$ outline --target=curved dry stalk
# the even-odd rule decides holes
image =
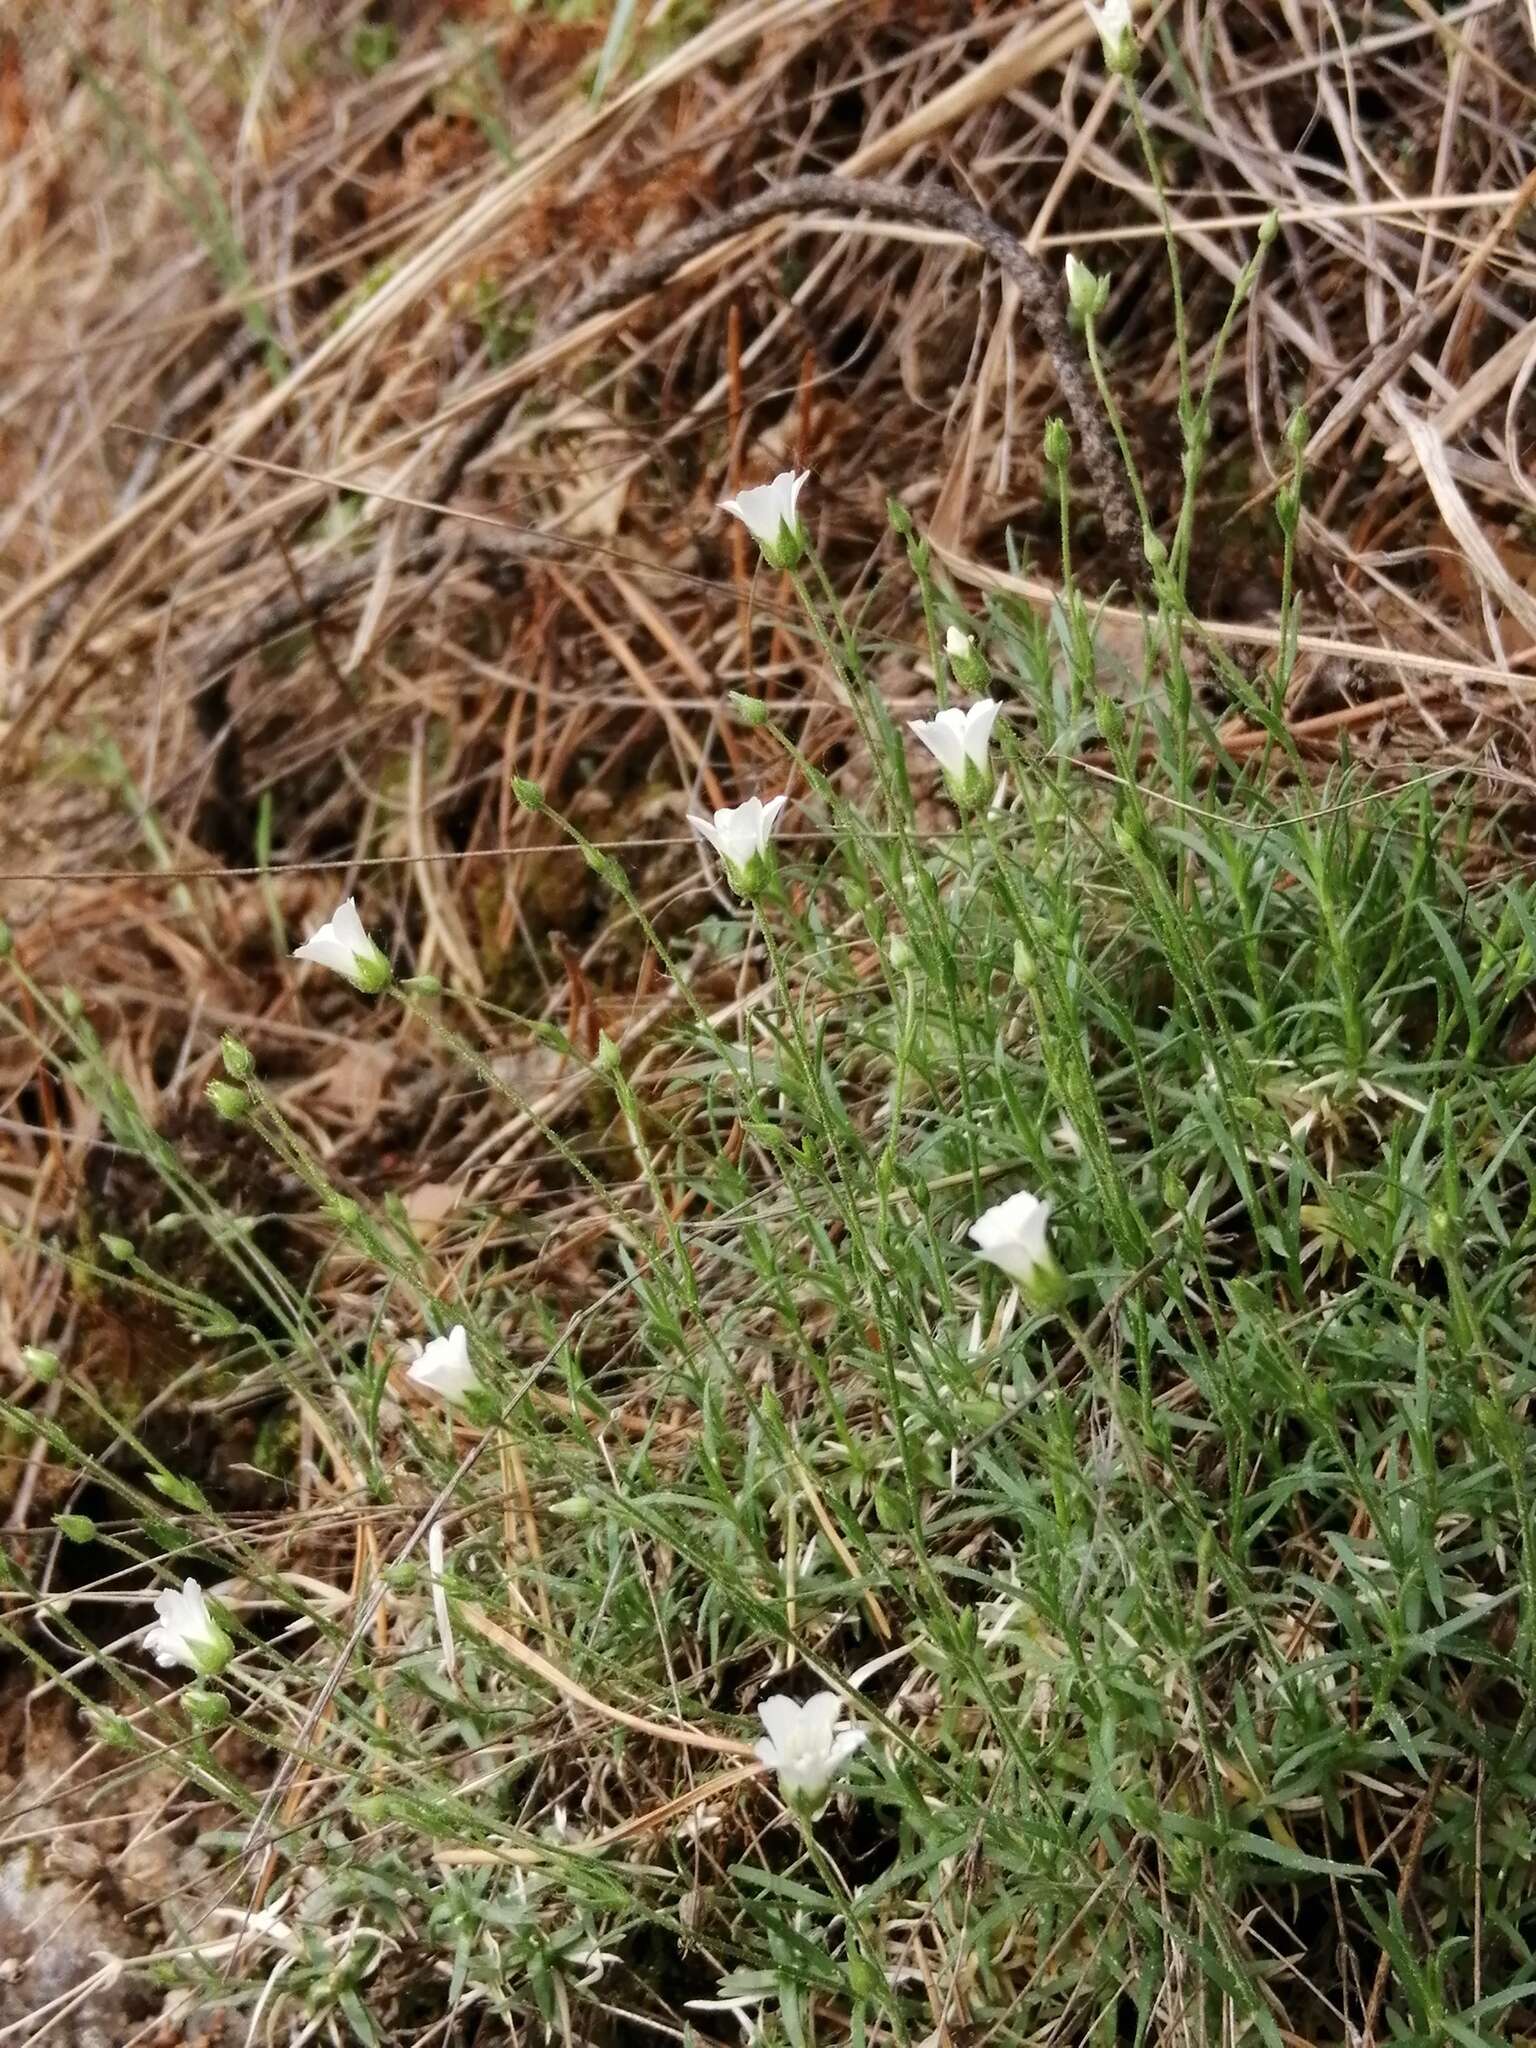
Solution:
[[[1141,523],[1085,361],[1070,331],[1058,285],[1043,265],[1012,232],[972,200],[940,187],[909,188],[888,181],[810,173],[776,183],[763,192],[687,228],[615,269],[562,315],[554,332],[562,333],[666,285],[691,262],[732,238],[773,219],[835,208],[933,228],[961,236],[994,260],[1013,286],[1051,362],[1092,478],[1105,530],[1123,573],[1141,581]],[[496,439],[517,400],[515,390],[495,397],[460,436],[429,493],[439,506],[425,521],[428,532],[445,517],[471,465]]]

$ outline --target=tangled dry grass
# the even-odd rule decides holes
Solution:
[[[410,1020],[360,1042],[343,991],[295,982],[282,955],[360,876],[417,974],[441,973],[478,1000],[644,1052],[671,999],[584,865],[509,796],[511,771],[532,777],[590,838],[629,849],[661,929],[703,873],[681,812],[751,783],[768,757],[720,715],[725,692],[752,684],[829,770],[843,765],[850,732],[771,584],[712,510],[726,487],[793,461],[816,471],[817,541],[885,655],[876,676],[894,706],[913,696],[920,638],[885,513],[901,497],[959,588],[1048,603],[1061,565],[1040,440],[1058,383],[1009,283],[954,234],[833,213],[760,223],[697,256],[664,287],[571,325],[570,311],[619,264],[705,217],[810,171],[940,186],[973,198],[1053,269],[1070,247],[1115,278],[1105,329],[1122,410],[1164,525],[1178,505],[1177,365],[1157,200],[1077,0],[771,0],[636,10],[634,40],[599,93],[605,25],[477,6],[296,5],[38,15],[0,35],[0,245],[7,282],[0,409],[0,907],[33,971],[89,993],[92,1021],[148,1120],[173,1138],[296,1276],[315,1271],[323,1240],[305,1193],[200,1106],[225,1028],[246,1039],[292,1122],[348,1185],[397,1199],[448,1271],[510,1263],[556,1313],[587,1303],[604,1283],[589,1254],[606,1227],[536,1124],[457,1081]],[[1274,643],[1281,559],[1270,516],[1293,408],[1307,408],[1306,632],[1286,719],[1320,773],[1346,748],[1391,776],[1443,771],[1519,844],[1529,825],[1536,560],[1529,382],[1536,371],[1536,17],[1518,0],[1407,7],[1185,2],[1143,8],[1145,106],[1168,192],[1197,364],[1209,355],[1257,227],[1273,212],[1280,229],[1227,356],[1192,587],[1212,640],[1249,667]],[[19,1367],[22,1347],[66,1332],[116,1410],[161,1418],[227,1512],[271,1514],[251,1400],[184,1412],[177,1389],[194,1362],[130,1297],[80,1288],[43,1244],[150,1228],[163,1197],[86,1100],[18,1041],[0,1047],[0,1371],[46,1407]],[[585,1083],[526,1033],[496,1051],[546,1126],[579,1124]],[[1102,595],[1106,676],[1137,618],[1084,477],[1078,570]],[[72,1493],[40,1437],[3,1467],[12,1530],[43,1523]],[[147,1945],[164,1868],[139,1855],[120,1901],[128,1946]],[[331,1485],[303,1446],[298,1514]],[[621,1193],[634,1158],[584,1155]],[[19,1672],[9,1688],[19,1775],[26,1738]],[[723,967],[713,999],[744,993]]]

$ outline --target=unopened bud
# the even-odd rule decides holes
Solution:
[[[752,728],[760,728],[767,722],[768,708],[761,700],[745,693],[732,691],[730,695],[730,702],[743,723]]]
[[[234,1036],[226,1034],[221,1041],[221,1054],[226,1074],[237,1081],[251,1077],[255,1069],[254,1057],[246,1046]]]
[[[189,1719],[199,1728],[209,1730],[222,1726],[230,1717],[229,1701],[220,1693],[200,1687],[187,1689],[181,1696],[181,1703]]]
[[[209,1102],[220,1117],[228,1122],[240,1122],[250,1108],[250,1099],[246,1091],[226,1081],[214,1080],[208,1083],[206,1092]]]
[[[1069,252],[1065,264],[1066,289],[1073,314],[1080,323],[1086,325],[1100,314],[1108,303],[1111,289],[1111,278],[1094,273]]]

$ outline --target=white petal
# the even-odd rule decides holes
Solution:
[[[829,1751],[842,1710],[842,1698],[836,1693],[825,1689],[807,1701],[802,1710],[802,1723],[807,1737],[815,1741],[819,1748]]]
[[[349,950],[336,939],[330,925],[326,924],[295,949],[293,958],[321,965],[334,972],[346,974],[351,966],[353,957]]]
[[[770,799],[762,807],[762,840],[765,848],[777,828],[779,819],[789,799],[786,792]]]
[[[802,1711],[800,1704],[788,1695],[776,1694],[764,1698],[759,1702],[756,1710],[767,1734],[768,1742],[774,1752],[772,1757],[764,1757],[764,1762],[777,1763],[778,1752],[792,1741],[800,1726]],[[759,1755],[762,1751],[763,1745],[759,1745]]]
[[[364,928],[353,897],[349,896],[339,905],[330,922],[330,928],[335,938],[355,954],[371,952],[371,942]]]
[[[966,761],[964,742],[964,714],[956,709],[949,709],[940,712],[930,721],[917,720],[909,721],[910,729],[918,740],[938,761],[946,774],[958,780],[964,777]]]
[[[463,1325],[455,1325],[446,1336],[435,1338],[423,1346],[418,1356],[408,1369],[408,1378],[438,1394],[448,1402],[458,1402],[479,1385],[479,1379],[469,1355],[466,1332]]]
[[[998,700],[985,698],[972,705],[965,715],[964,754],[978,768],[984,769],[987,765],[991,733],[1000,708]]]
[[[720,837],[714,823],[698,814],[689,813],[687,821],[699,836],[704,840],[718,853],[722,852]]]
[[[864,1744],[867,1738],[864,1730],[851,1726],[838,1730],[831,1745],[829,1760],[834,1770],[859,1750]]]
[[[730,830],[743,843],[749,844],[754,851],[758,848],[762,834],[762,803],[755,794],[733,810],[716,813],[717,822],[724,817],[730,821]]]

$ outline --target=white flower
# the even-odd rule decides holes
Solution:
[[[783,471],[768,484],[750,488],[720,503],[720,508],[741,520],[758,544],[770,566],[781,569],[795,568],[805,550],[806,534],[797,512],[798,495],[809,478],[809,472]]]
[[[365,993],[377,993],[389,983],[391,972],[387,958],[368,936],[357,911],[354,898],[349,896],[336,910],[331,919],[295,950],[293,957],[327,967]]]
[[[944,642],[946,651],[952,660],[964,659],[974,651],[974,639],[971,634],[954,625],[950,625],[947,629]]]
[[[201,1587],[190,1576],[179,1591],[173,1588],[162,1591],[155,1605],[157,1620],[144,1632],[144,1646],[162,1669],[182,1662],[206,1678],[218,1673],[233,1653],[234,1645],[209,1608]]]
[[[716,809],[712,821],[691,813],[688,822],[719,854],[732,885],[744,896],[754,893],[770,879],[773,857],[770,842],[789,797],[781,794],[763,803],[756,795],[737,807]]]
[[[432,1391],[451,1404],[460,1404],[468,1394],[480,1387],[480,1381],[469,1355],[466,1329],[462,1324],[455,1324],[446,1335],[434,1338],[421,1347],[407,1374],[411,1381]]]
[[[844,1704],[838,1694],[824,1690],[803,1704],[783,1694],[763,1698],[757,1710],[767,1734],[754,1747],[759,1760],[777,1773],[779,1789],[787,1801],[811,1812],[820,1808],[841,1765],[865,1742],[865,1732],[853,1726],[839,1726]]]
[[[959,802],[981,797],[990,791],[993,777],[989,761],[990,736],[1000,707],[996,699],[982,698],[965,709],[953,707],[939,711],[933,719],[908,721],[915,738],[939,761],[952,796]]]
[[[1026,1295],[1037,1301],[1048,1301],[1058,1294],[1061,1275],[1047,1240],[1051,1203],[1023,1191],[986,1210],[967,1231],[981,1257],[999,1268]]]
[[[1065,277],[1069,301],[1076,317],[1085,323],[1102,312],[1108,301],[1111,285],[1110,277],[1099,277],[1069,251],[1065,261]]]
[[[1094,0],[1085,0],[1086,10],[1101,39],[1107,65],[1114,70],[1134,69],[1136,47],[1131,0],[1103,0],[1103,4],[1094,4]]]

